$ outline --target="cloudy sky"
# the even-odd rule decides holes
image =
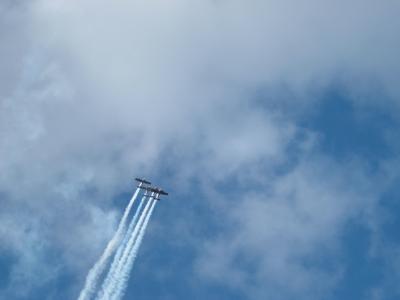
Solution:
[[[170,191],[170,196],[157,206],[131,277],[126,299],[293,300],[386,300],[399,299],[400,261],[400,170],[400,59],[400,3],[395,0],[300,0],[142,0],[120,1],[90,0],[0,0],[0,299],[76,299],[88,272],[109,240],[134,189],[133,177],[142,175]]]

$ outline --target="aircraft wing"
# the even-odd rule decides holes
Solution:
[[[135,180],[141,183],[150,185],[152,183],[144,179],[140,178],[135,178]]]

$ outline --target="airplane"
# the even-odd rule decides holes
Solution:
[[[162,200],[160,199],[158,194],[154,195],[156,196],[150,196],[150,198],[154,198],[153,199],[158,201]]]
[[[146,184],[150,185],[152,183],[144,179],[140,178],[135,178],[135,180],[142,184]]]
[[[168,193],[161,189],[157,187],[150,187],[149,189],[153,192],[159,195],[168,195]]]
[[[159,188],[151,187],[143,187],[141,188],[145,190],[145,192],[144,196],[149,196],[149,197],[159,201],[162,200],[159,197],[159,195],[167,195],[169,194]],[[153,194],[149,195],[149,193],[150,192]]]
[[[147,197],[149,197],[150,200],[152,198],[159,201],[162,200],[158,197],[159,195],[154,192],[153,189],[154,188],[148,187],[140,187],[145,190],[144,196]]]

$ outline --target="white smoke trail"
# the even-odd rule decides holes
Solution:
[[[131,271],[136,258],[144,236],[147,227],[157,201],[154,199],[150,209],[148,212],[143,224],[140,229],[138,236],[130,252],[126,262],[122,266],[123,268],[120,273],[120,277],[118,281],[118,285],[115,290],[115,293],[113,294],[111,299],[119,300],[124,296],[125,292],[128,282]]]
[[[112,238],[107,245],[101,256],[89,272],[86,278],[85,285],[80,294],[78,300],[84,300],[91,299],[94,294],[99,278],[103,272],[106,266],[109,259],[114,252],[116,248],[122,237],[122,235],[126,228],[126,222],[129,215],[131,209],[139,193],[140,189],[140,184],[126,208],[118,226],[117,230]]]
[[[106,277],[103,282],[102,287],[96,299],[100,299],[103,298],[111,282],[115,277],[115,273],[122,257],[126,246],[128,243],[131,236],[140,213],[145,200],[147,196],[143,196],[137,209],[130,223],[122,242],[119,246],[115,255],[113,261],[109,270]]]
[[[121,270],[127,259],[135,241],[141,227],[150,208],[151,202],[151,198],[147,203],[142,213],[141,214],[139,219],[135,226],[132,234],[127,234],[129,239],[126,245],[121,258],[118,262],[113,272],[114,273],[110,273],[110,277],[108,278],[107,283],[101,291],[96,299],[102,299],[107,300],[111,299],[111,294],[116,288],[119,284]]]

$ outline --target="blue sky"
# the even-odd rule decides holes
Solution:
[[[400,90],[397,83],[400,70],[398,55],[400,22],[397,17],[400,5],[394,1],[283,1],[132,1],[117,3],[94,1],[35,0],[28,3],[21,1],[3,1],[0,5],[0,238],[0,299],[76,299],[88,272],[112,235],[134,188],[132,179],[137,176],[149,178],[169,191],[171,196],[158,204],[130,278],[126,299],[272,299],[277,300],[300,299],[331,300],[342,299],[390,300],[399,298],[400,263],[399,146]]]

